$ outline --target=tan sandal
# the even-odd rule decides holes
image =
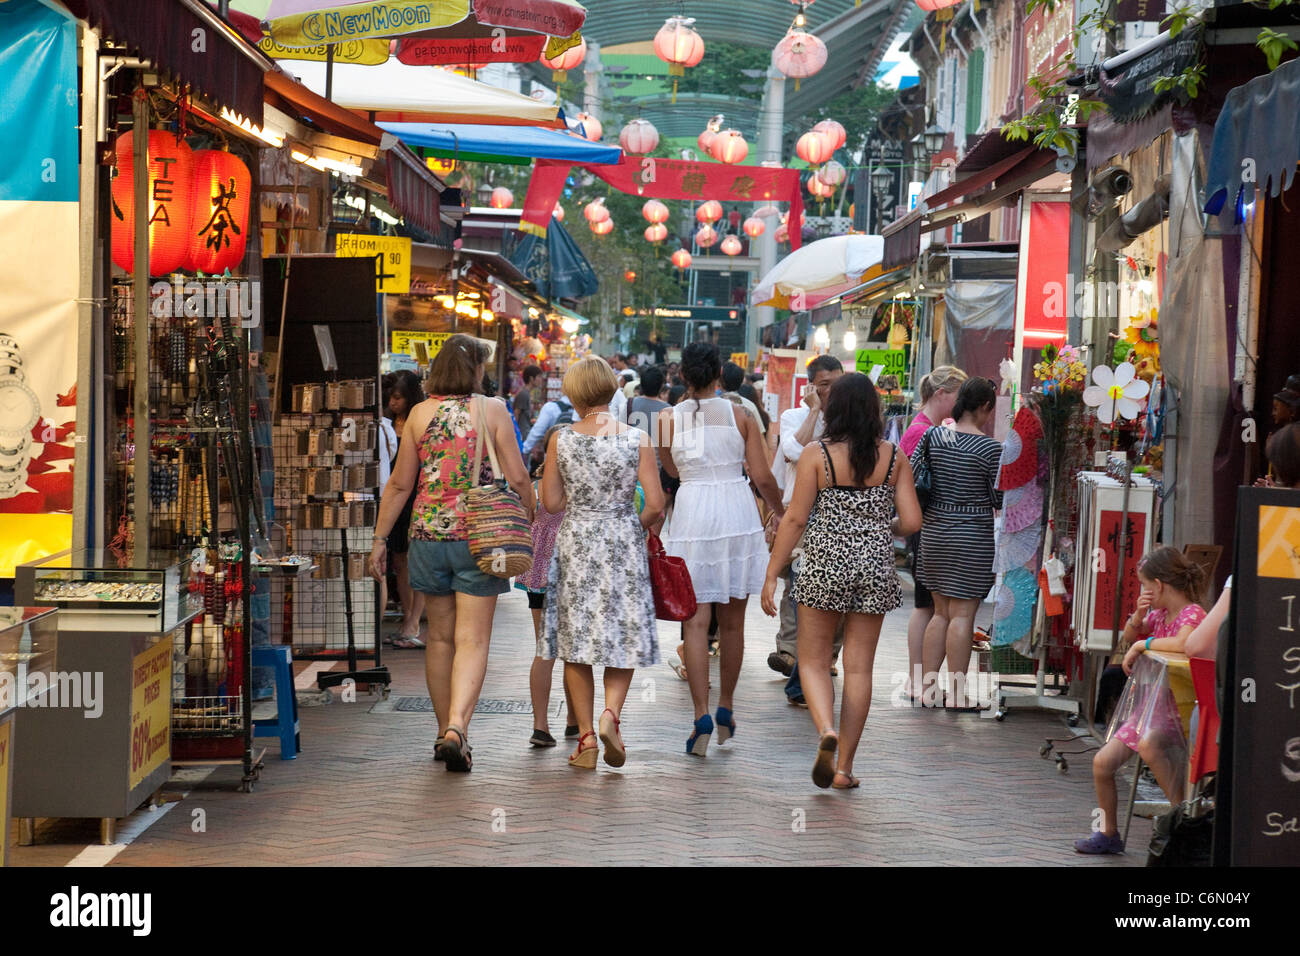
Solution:
[[[599,725],[599,738],[604,747],[604,760],[609,766],[617,768],[623,766],[626,760],[626,750],[621,738],[619,719],[615,717],[611,709],[607,708],[601,714]]]
[[[568,758],[569,765],[575,768],[592,770],[596,768],[597,759],[599,747],[594,740],[590,746],[583,746],[586,739],[595,737],[594,732],[589,731],[581,735],[578,742],[578,750]]]
[[[860,787],[860,780],[846,772],[836,770],[834,776],[834,780],[830,786],[835,789],[851,789]],[[846,777],[850,782],[846,784],[841,784],[837,781],[839,777]]]

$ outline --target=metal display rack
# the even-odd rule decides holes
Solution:
[[[172,690],[172,764],[227,764],[242,767],[242,789],[250,792],[263,764],[253,745],[251,597],[252,571],[250,565],[253,534],[265,535],[252,442],[248,338],[237,317],[218,307],[215,317],[178,314],[151,292],[148,331],[135,329],[132,283],[129,279],[113,283],[112,352],[117,443],[108,496],[117,532],[108,547],[122,567],[164,554],[192,569],[187,586],[202,599],[204,615],[177,633]],[[148,409],[147,465],[140,461],[134,417],[140,408]],[[142,405],[137,365],[147,353],[147,404]],[[137,486],[147,476],[147,494]]]
[[[316,681],[322,690],[349,681],[380,686],[386,697],[391,677],[381,658],[379,584],[368,575],[365,565],[375,527],[379,501],[377,380],[362,379],[292,385],[291,410],[282,414],[274,427],[275,503],[278,522],[286,531],[286,550],[310,558],[310,564],[272,577],[272,641],[292,646],[295,659],[311,661],[347,661],[347,671],[322,671]],[[361,661],[374,662],[372,667],[361,667]]]

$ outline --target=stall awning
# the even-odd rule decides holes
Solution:
[[[394,59],[379,65],[364,65],[335,62],[332,67],[331,99],[340,106],[367,114],[376,122],[450,123],[525,126],[561,126],[557,107],[435,67],[406,65]],[[314,91],[323,95],[326,88],[326,63],[311,61],[294,61],[286,68]]]
[[[302,84],[280,68],[268,72],[265,77],[267,101],[289,115],[307,120],[330,134],[349,138],[376,145],[380,143],[384,134],[383,130],[350,110],[328,100]]]
[[[430,233],[436,234],[441,230],[440,209],[440,182],[406,147],[399,145],[387,152],[387,191],[390,204],[409,222]]]
[[[1218,215],[1227,202],[1235,202],[1246,172],[1252,173],[1251,186],[1269,186],[1269,194],[1274,197],[1291,186],[1300,154],[1300,60],[1292,59],[1271,72],[1233,89],[1228,95],[1216,123],[1207,174],[1205,212]]]
[[[263,123],[263,74],[273,66],[272,61],[198,0],[61,0],[73,15],[88,22],[110,40],[120,43],[200,92],[259,126]],[[196,43],[196,37],[204,37],[204,43]]]
[[[424,147],[440,155],[476,162],[497,162],[504,158],[549,159],[586,163],[615,164],[621,160],[622,151],[618,146],[594,142],[553,129],[504,126],[457,124],[436,125],[425,123],[380,123],[382,127],[412,146]]]
[[[928,210],[935,210],[962,197],[967,196],[992,183],[1021,173],[1035,170],[1055,159],[1055,152],[1032,147],[1020,149],[990,165],[978,170],[955,184],[922,200]],[[958,172],[963,168],[958,165]]]

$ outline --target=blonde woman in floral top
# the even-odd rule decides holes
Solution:
[[[448,771],[470,771],[472,759],[466,731],[484,680],[494,613],[498,596],[508,590],[508,581],[481,572],[468,551],[462,494],[492,477],[486,454],[480,476],[470,475],[478,436],[473,417],[475,393],[483,379],[487,351],[475,339],[459,333],[449,338],[433,361],[426,386],[430,397],[409,412],[396,465],[382,498],[369,564],[372,575],[381,579],[387,564],[386,541],[412,489],[417,490],[410,528],[409,575],[412,588],[424,595],[429,624],[429,642],[426,654],[426,680],[440,729],[434,757],[445,761]],[[509,409],[500,399],[480,399],[505,478],[531,515],[536,502],[519,450]]]

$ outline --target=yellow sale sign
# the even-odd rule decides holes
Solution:
[[[408,354],[421,361],[430,360],[437,355],[442,346],[452,333],[444,332],[427,332],[395,330],[392,334],[392,352]],[[422,356],[420,345],[427,354]]]
[[[390,294],[408,294],[410,290],[410,269],[412,250],[412,240],[408,237],[375,236],[358,234],[341,234],[336,237],[336,257],[372,258],[375,262],[376,292]]]
[[[173,638],[169,636],[132,659],[131,734],[129,788],[134,788],[170,757],[170,738],[172,647]]]

